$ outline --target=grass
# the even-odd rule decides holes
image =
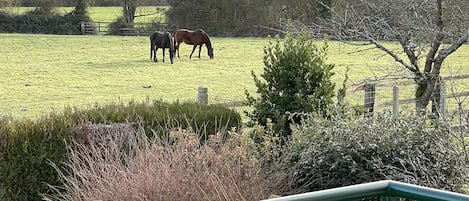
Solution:
[[[53,110],[60,110],[66,106],[87,107],[95,103],[126,102],[131,100],[160,99],[167,101],[184,100],[196,100],[198,86],[208,86],[209,103],[221,103],[245,100],[245,89],[254,95],[256,91],[251,74],[251,70],[259,75],[262,71],[263,47],[269,43],[267,38],[223,38],[213,37],[215,59],[211,60],[207,57],[206,47],[202,49],[202,58],[188,59],[192,47],[188,45],[181,45],[181,58],[171,65],[167,55],[166,62],[153,63],[149,57],[149,42],[147,36],[132,37],[110,36],[72,36],[50,35],[8,34],[0,34],[0,71],[2,78],[0,82],[0,113],[20,117],[34,118]],[[336,64],[334,80],[339,85],[343,79],[346,67],[350,68],[349,75],[350,79],[349,86],[375,76],[382,76],[397,69],[406,72],[399,67],[388,57],[376,50],[350,54],[350,52],[356,51],[356,47],[336,42],[330,42],[328,62]],[[448,76],[448,65],[459,74],[469,74],[466,58],[469,54],[469,46],[465,45],[448,59],[442,74]],[[357,103],[361,103],[362,95],[356,93],[350,95],[349,99]],[[467,85],[467,81],[457,85],[460,92]],[[390,92],[380,94],[389,101]],[[161,61],[161,49],[157,54]],[[386,43],[395,48],[396,44]],[[412,98],[402,95],[401,98]]]

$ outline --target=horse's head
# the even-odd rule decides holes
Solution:
[[[211,58],[209,59],[214,59],[213,48],[214,47],[210,47],[209,49],[208,47],[208,56]]]

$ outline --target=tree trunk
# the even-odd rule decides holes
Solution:
[[[133,24],[134,22],[136,9],[137,5],[136,4],[136,0],[124,0],[124,3],[123,10],[125,22],[128,24]]]
[[[419,117],[420,116],[425,116],[426,114],[426,110],[429,103],[429,99],[423,96],[419,96],[421,97],[416,97],[415,100],[416,111]]]

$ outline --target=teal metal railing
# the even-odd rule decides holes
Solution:
[[[383,180],[385,181],[380,181],[343,187],[312,192],[265,200],[266,201],[352,201],[370,198],[380,198],[381,201],[393,201],[398,199],[396,198],[405,198],[420,201],[469,201],[469,195],[462,194],[431,188],[405,183],[389,180]]]

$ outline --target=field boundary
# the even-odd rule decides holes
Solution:
[[[169,28],[169,24],[165,23],[140,23],[126,24],[120,27],[117,33],[112,33],[110,26],[113,22],[80,22],[81,31],[82,35],[90,35],[88,34],[94,35],[98,34],[99,35],[109,35],[113,34],[125,36],[137,36],[150,35],[151,32],[156,30],[161,31],[171,31]]]

